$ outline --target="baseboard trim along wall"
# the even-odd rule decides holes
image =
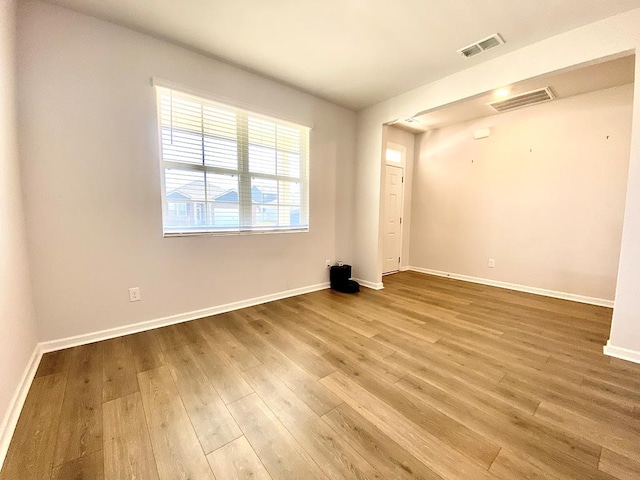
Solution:
[[[611,345],[610,340],[608,340],[606,345],[603,348],[603,352],[605,355],[628,361],[640,364],[640,351],[632,350],[621,347]]]
[[[42,351],[39,344],[36,345],[22,376],[10,403],[0,428],[0,469],[2,469],[7,452],[16,427],[29,390],[33,381],[39,364],[42,357]]]
[[[499,281],[483,278],[452,273],[417,267],[410,266],[405,269],[422,273],[480,284],[544,296],[604,307],[613,308],[614,302],[609,300],[557,291]]]
[[[325,282],[320,284],[289,290],[268,295],[193,311],[113,328],[39,343],[38,347],[41,356],[46,353],[127,335],[197,319],[261,304],[330,288],[330,282]],[[363,286],[375,290],[380,290],[384,288],[382,283],[375,283],[362,280],[356,280]]]
[[[353,280],[357,281],[360,285],[374,290],[382,290],[384,287],[382,282],[375,283],[360,279],[356,278],[353,278]]]
[[[323,283],[280,292],[212,307],[174,315],[100,331],[54,340],[39,343],[42,353],[50,352],[72,347],[123,336],[157,328],[240,309],[295,296],[326,289],[330,286],[329,282]]]

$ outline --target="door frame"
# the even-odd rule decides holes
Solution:
[[[383,184],[385,187],[383,190],[383,208],[386,208],[386,203],[387,199],[386,194],[386,170],[388,166],[396,167],[402,169],[402,176],[400,202],[401,221],[400,225],[399,246],[399,255],[401,259],[404,255],[403,248],[403,235],[405,222],[404,217],[405,184],[404,182],[406,171],[406,147],[402,145],[387,140],[384,152],[385,163],[384,161],[384,176],[385,180]],[[388,150],[393,150],[401,153],[400,161],[394,161],[389,159]],[[397,273],[401,271],[401,262],[399,259],[397,270],[382,273],[382,276]]]

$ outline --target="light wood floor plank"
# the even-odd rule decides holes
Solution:
[[[456,352],[464,352],[477,358],[481,357],[492,365],[504,371],[506,366],[511,368],[515,365],[533,365],[541,367],[547,364],[550,355],[539,350],[532,352],[520,349],[511,342],[506,342],[502,339],[481,337],[483,338],[446,337],[436,341],[437,345],[441,346]],[[578,383],[582,380],[582,376],[575,374],[575,382]]]
[[[497,385],[506,374],[499,369],[475,363],[471,363],[454,358],[438,355],[437,351],[429,351],[421,344],[413,344],[397,338],[377,335],[375,339],[382,342],[395,342],[398,351],[394,355],[387,357],[385,361],[396,368],[405,369],[416,372],[424,370],[436,370],[444,372],[472,383],[491,385]]]
[[[444,478],[473,478],[478,480],[491,478],[487,471],[457,451],[443,446],[442,442],[431,434],[418,427],[399,413],[353,382],[340,372],[335,372],[320,381],[336,393],[352,408],[434,471]],[[433,456],[432,452],[440,452]]]
[[[118,398],[103,405],[104,442],[104,462],[105,480],[138,479],[157,480],[158,476],[156,464],[151,444],[140,393],[135,393],[124,397]]]
[[[107,402],[139,391],[137,379],[137,373],[133,354],[131,349],[131,345],[127,337],[120,337],[103,342],[103,354],[104,358],[103,367],[103,402]]]
[[[278,302],[272,306],[269,313],[275,316],[278,320],[277,324],[285,328],[288,334],[304,345],[310,350],[317,355],[322,355],[332,350],[334,346],[329,344],[316,336],[301,328],[298,323],[300,316],[305,314],[298,308],[299,302],[296,302],[296,297],[291,297]],[[258,319],[264,320],[268,320],[267,314]],[[236,315],[241,315],[239,311]]]
[[[394,353],[394,350],[370,338],[340,327],[322,316],[316,318],[304,316],[300,320],[300,326],[307,329],[311,333],[322,339],[326,342],[330,342],[333,346],[333,350],[338,349],[356,355],[382,360]]]
[[[146,331],[124,337],[129,341],[131,346],[137,373],[158,368],[165,364],[164,356],[161,349],[156,336],[153,331]]]
[[[535,416],[551,424],[564,431],[577,433],[585,437],[589,437],[604,447],[627,457],[640,463],[640,434],[629,432],[624,424],[616,424],[579,415],[544,399],[536,411]]]
[[[71,359],[73,352],[73,348],[67,348],[67,349],[46,353],[43,356],[36,372],[36,377],[44,376],[59,373],[67,372],[69,369]]]
[[[400,368],[386,361],[377,360],[364,355],[359,355],[348,352],[341,349],[336,350],[323,355],[323,357],[337,369],[341,369],[346,365],[353,362],[371,374],[387,381],[393,383],[405,376],[408,372],[406,369]]]
[[[626,417],[637,430],[640,426],[637,421],[638,417],[635,412],[634,408],[624,403],[617,403],[616,401],[585,390],[578,385],[570,385],[570,381],[563,383],[561,378],[554,379],[548,374],[545,379],[544,374],[525,377],[519,374],[507,373],[504,378],[500,380],[500,384],[512,391],[536,396],[542,399],[550,400],[573,411],[583,414],[588,417],[599,411],[608,416]]]
[[[588,363],[580,363],[573,360],[568,360],[564,358],[559,358],[551,355],[547,363],[552,366],[567,371],[579,372],[583,377],[596,379],[636,391],[640,391],[640,375],[617,371],[615,367],[611,365],[607,365],[595,366]]]
[[[215,475],[218,480],[273,480],[262,463],[244,436],[242,436],[206,456]]]
[[[513,480],[517,479],[530,480],[560,480],[566,478],[561,475],[558,476],[552,472],[540,468],[527,461],[519,455],[513,454],[507,447],[503,447],[491,466],[489,470],[494,475],[502,480]]]
[[[297,442],[258,396],[257,394],[251,394],[228,405],[229,409],[243,431],[245,436],[271,476],[275,480],[303,479],[308,480],[329,480],[308,453]]]
[[[206,341],[208,337],[203,331],[202,326],[206,323],[210,323],[212,317],[207,317],[176,324],[175,326],[179,332],[180,336],[184,343],[196,343]]]
[[[241,371],[256,367],[262,362],[248,349],[240,342],[227,330],[222,326],[225,322],[225,316],[220,316],[223,318],[211,318],[202,322],[201,327],[209,340],[215,347],[219,348],[221,353],[225,356],[229,363]],[[231,317],[228,313],[226,317]]]
[[[51,480],[104,480],[104,470],[103,455],[102,450],[94,453],[84,456],[55,468],[52,473]]]
[[[253,392],[242,376],[239,370],[232,366],[224,356],[220,353],[216,347],[209,342],[205,341],[191,344],[188,346],[192,351],[198,363],[207,376],[219,395],[223,399],[225,403],[229,403],[241,398]]]
[[[414,396],[407,395],[395,386],[387,382],[378,380],[358,365],[347,358],[343,358],[340,367],[341,372],[351,380],[393,409],[417,426],[428,432],[439,440],[476,462],[481,466],[488,469],[500,450],[499,446],[478,434],[461,423],[433,408],[426,402],[418,402]]]
[[[142,399],[151,441],[156,461],[160,480],[186,479],[215,480],[184,407],[168,367],[164,366],[157,369],[145,371],[138,374]]]
[[[599,395],[609,398],[618,403],[623,403],[633,407],[640,405],[640,393],[628,388],[614,385],[610,383],[588,377],[584,377],[582,383],[585,390],[596,393]]]
[[[273,372],[303,401],[318,415],[322,415],[341,403],[340,399],[308,373],[283,354],[266,342],[262,340],[252,328],[237,321],[231,320],[225,323],[233,335],[259,358],[263,364]]]
[[[617,358],[609,357],[608,366],[613,369],[618,370],[616,371],[627,373],[633,375],[640,375],[640,364],[630,362]]]
[[[409,376],[399,381],[397,385],[427,402],[483,435],[506,447],[514,448],[530,462],[542,469],[562,478],[602,478],[601,474],[596,470],[600,448],[588,440],[554,428],[514,409],[504,406],[496,407],[495,402],[488,400],[469,389],[460,389],[461,385],[447,379],[431,377],[427,380]]]
[[[204,452],[209,453],[239,437],[242,433],[222,400],[209,381],[205,373],[201,370],[193,353],[186,345],[167,354],[168,366]]]
[[[49,480],[53,464],[56,441],[67,377],[65,373],[59,373],[35,378],[28,394],[6,457],[0,476],[0,480],[14,480],[18,479],[41,480]]]
[[[625,456],[616,453],[606,448],[603,448],[600,460],[599,469],[621,480],[637,480],[640,476],[640,463]]]
[[[340,326],[341,329],[348,329],[361,336],[370,338],[379,332],[372,326],[369,319],[362,312],[353,306],[338,302],[327,304],[323,301],[319,299],[314,301],[310,300],[304,303],[306,308],[320,315],[332,319],[331,322]]]
[[[372,464],[385,478],[407,480],[438,480],[442,478],[419,461],[412,455],[351,408],[344,403],[322,417],[336,431],[343,433],[350,443],[363,457],[368,459]]]
[[[180,326],[179,324],[175,324],[153,330],[148,333],[152,334],[156,339],[158,344],[163,352],[166,352],[180,347],[187,344],[194,343],[185,333],[185,328]]]
[[[310,350],[296,342],[295,338],[280,330],[275,328],[267,322],[258,320],[249,323],[263,339],[272,345],[290,359],[314,376],[322,378],[335,370],[325,360],[315,354]]]
[[[298,442],[311,456],[330,479],[372,479],[381,478],[377,471],[325,422],[310,409],[298,398],[284,384],[274,377],[266,367],[257,367],[244,373],[251,385],[265,403]]]
[[[70,366],[61,414],[55,453],[54,467],[102,449],[103,436],[102,419],[103,371],[103,343],[98,343],[75,347],[71,360]]]

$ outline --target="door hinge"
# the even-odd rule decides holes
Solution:
[[[400,263],[400,257],[398,257],[398,263]]]
[[[402,224],[402,216],[400,219],[400,224]]]
[[[404,175],[402,178],[402,183],[404,183]]]

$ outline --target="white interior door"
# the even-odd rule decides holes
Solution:
[[[383,232],[383,273],[389,273],[398,271],[400,263],[401,241],[401,229],[403,181],[403,175],[404,171],[401,167],[386,165],[385,184],[385,198],[384,200],[385,208]]]

